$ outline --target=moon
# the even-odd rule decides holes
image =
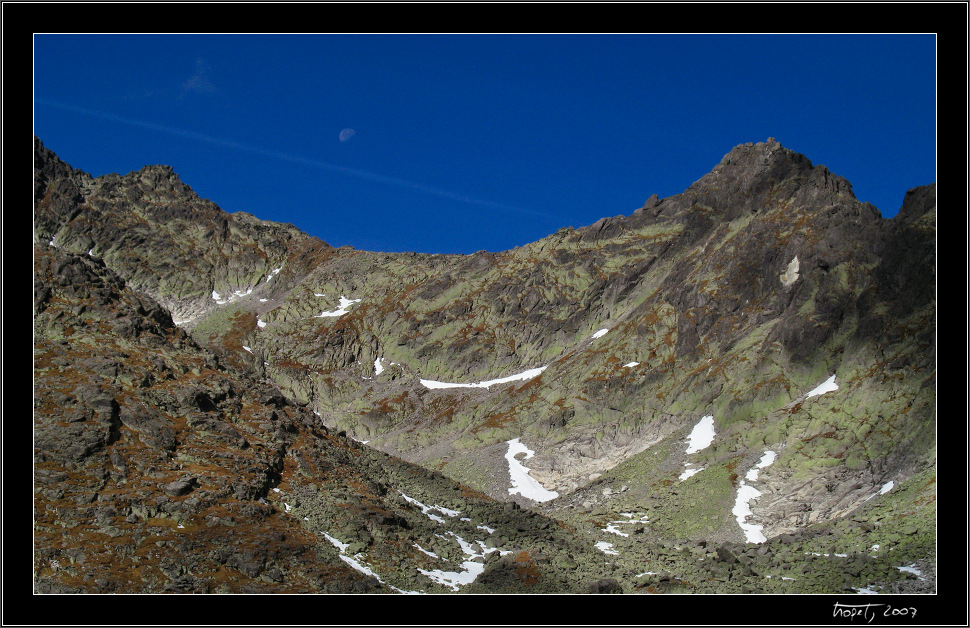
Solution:
[[[346,128],[341,130],[339,134],[339,142],[348,142],[355,133],[354,129],[350,128]]]

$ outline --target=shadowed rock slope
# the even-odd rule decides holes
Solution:
[[[449,593],[473,582],[476,592],[584,592],[606,574],[594,548],[561,523],[495,500],[429,471],[361,445],[342,433],[333,434],[315,414],[288,401],[275,386],[225,367],[172,322],[169,314],[150,298],[132,291],[100,261],[40,245],[35,248],[34,533],[36,591],[43,592],[387,593],[392,592]],[[579,562],[567,571],[549,566],[555,556],[574,556]]]
[[[124,283],[153,320],[178,321],[164,333],[191,345],[223,374],[274,389],[299,435],[318,432],[321,443],[341,443],[382,469],[398,457],[458,483],[484,503],[502,499],[550,516],[557,529],[575,531],[600,558],[588,564],[582,551],[553,569],[568,591],[609,576],[623,591],[726,591],[830,592],[870,586],[924,588],[935,561],[935,258],[936,186],[912,189],[891,221],[854,197],[849,182],[771,140],[737,147],[685,192],[581,229],[568,228],[514,251],[468,255],[388,254],[332,247],[289,226],[225,212],[197,196],[166,166],[95,178],[71,168],[35,141],[35,259],[65,254]],[[202,431],[235,441],[220,430],[224,423],[244,440],[290,433],[262,419],[247,434],[224,417],[225,398],[246,408],[249,384],[206,392],[221,427]],[[150,421],[123,423],[142,444],[151,439],[171,455],[182,443]],[[539,489],[514,491],[514,446],[528,447],[528,473]],[[123,358],[104,356],[108,341],[89,346],[92,355],[63,355],[64,365]],[[97,327],[109,336],[135,333],[128,316]],[[156,386],[160,367],[146,363],[135,388]],[[68,446],[63,436],[41,436],[35,438],[57,452]],[[271,499],[263,492],[230,491],[236,500]],[[500,584],[487,572],[463,590]],[[62,331],[81,305],[50,324]],[[99,425],[86,399],[88,419],[67,426]],[[920,576],[897,568],[925,560]],[[35,380],[46,386],[53,376],[35,367]],[[334,436],[340,430],[367,445]]]

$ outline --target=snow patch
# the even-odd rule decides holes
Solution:
[[[922,571],[916,567],[915,563],[906,566],[902,566],[896,567],[901,571],[914,574],[922,580],[926,580],[922,576]]]
[[[541,502],[549,501],[558,497],[558,492],[545,489],[540,483],[529,475],[530,469],[521,464],[516,457],[521,452],[526,460],[532,457],[535,452],[531,450],[517,438],[507,441],[509,447],[505,457],[508,462],[511,485],[508,490],[510,494],[519,494],[534,501]]]
[[[267,324],[267,323],[261,320],[257,317],[257,324],[259,328],[265,328]]]
[[[448,532],[459,544],[464,554],[472,559],[463,561],[461,566],[463,571],[426,570],[418,568],[418,571],[438,583],[457,591],[459,587],[472,583],[486,569],[483,560],[484,554],[494,551],[501,551],[496,548],[485,548],[481,541],[477,541],[478,547],[466,542],[463,538],[452,532]],[[500,552],[504,554],[509,552]]]
[[[623,365],[624,367],[631,368],[639,365],[641,363],[634,361]]]
[[[750,501],[758,498],[762,493],[742,480],[739,486],[735,504],[732,511],[748,542],[755,543],[762,543],[767,540],[762,532],[763,526],[755,524],[746,523],[747,517],[753,514],[749,506]],[[775,461],[776,457],[775,452],[768,450],[762,457],[755,467],[746,474],[745,479],[749,481],[755,481],[758,476],[758,470],[767,467]]]
[[[414,542],[413,546],[423,553],[431,557],[436,558],[440,558],[437,554],[431,551],[427,550],[423,548],[418,544]]]
[[[748,481],[757,481],[759,474],[759,470],[768,466],[774,462],[776,458],[776,452],[769,450],[767,450],[755,467],[749,470],[745,476]]]
[[[699,422],[694,427],[688,438],[689,444],[685,453],[690,454],[695,453],[704,449],[712,443],[715,437],[713,416],[709,415],[701,418]]]
[[[431,510],[435,510],[450,517],[457,517],[460,513],[460,512],[436,505],[428,506],[413,498],[399,491],[399,494],[408,502],[418,506],[428,518],[440,523],[446,523],[439,515],[431,514]]]
[[[354,304],[361,302],[361,299],[348,299],[342,295],[340,298],[340,306],[338,309],[330,311],[325,311],[314,317],[339,317],[349,312],[348,308]]]
[[[799,261],[797,255],[789,262],[785,272],[780,275],[779,277],[784,286],[788,287],[794,283],[799,278]]]
[[[649,520],[648,515],[641,515],[638,519],[634,513],[620,513],[628,518],[625,520],[618,520],[609,522],[606,527],[601,530],[624,537],[629,537],[630,534],[622,531],[615,526],[619,525],[646,522]]]
[[[878,495],[882,495],[892,490],[894,486],[894,481],[890,481],[885,483],[878,492],[873,494],[868,497],[863,501],[867,501],[877,496]]]
[[[704,469],[703,467],[699,468],[691,468],[693,463],[685,463],[685,471],[679,476],[679,480],[683,481],[691,477]]]
[[[252,293],[252,287],[245,292],[239,290],[235,290],[232,295],[227,298],[223,298],[219,292],[213,290],[211,294],[212,299],[216,301],[217,304],[224,304],[229,303],[239,298],[247,296]]]
[[[601,337],[608,333],[609,329],[604,328],[599,330],[592,335],[590,339],[596,339]]]
[[[420,379],[421,384],[430,389],[463,388],[488,388],[493,385],[507,383],[515,381],[524,381],[529,380],[537,376],[548,367],[546,366],[531,369],[518,374],[506,377],[474,383],[457,383],[443,382],[432,380]]]
[[[434,581],[450,588],[454,591],[458,591],[460,587],[474,582],[480,574],[484,572],[485,566],[482,562],[468,560],[462,563],[462,571],[425,570],[419,568],[418,571],[427,576]]]
[[[276,275],[282,270],[282,265],[281,267],[274,269],[267,278],[265,282],[268,282]]]
[[[614,524],[618,522],[610,522],[602,531],[611,533],[625,537],[630,537],[629,533],[623,532],[616,528]]]
[[[604,553],[610,555],[620,555],[614,548],[613,544],[603,541],[599,541],[594,544],[596,548],[600,550]]]
[[[374,360],[374,370],[375,376],[380,374],[384,371],[384,367],[382,363],[383,358],[379,357]]]
[[[342,553],[346,552],[350,545],[349,543],[343,543],[334,537],[326,533],[321,531],[320,533],[330,542]]]
[[[747,542],[758,543],[764,542],[766,538],[761,531],[764,526],[745,523],[746,518],[753,514],[749,506],[749,502],[759,497],[762,493],[753,487],[746,484],[742,481],[739,487],[735,505],[732,510],[732,514],[734,514],[738,523],[745,535]]]
[[[419,592],[413,591],[406,591],[398,588],[386,583],[371,569],[356,559],[361,555],[350,557],[344,554],[340,554],[339,558],[356,570],[364,574],[374,578],[383,584],[385,584],[395,591],[402,594],[419,594]]]
[[[807,398],[824,394],[838,389],[839,387],[836,383],[836,375],[834,374],[824,382],[807,394]]]
[[[362,562],[362,554],[357,554],[352,557],[346,555],[346,552],[350,545],[349,543],[343,543],[325,532],[319,532],[339,550],[339,558],[356,570],[366,575],[373,577],[383,584],[386,584],[375,572]],[[390,588],[399,593],[406,594],[415,594],[418,592],[412,591],[405,591],[388,584]]]
[[[700,451],[710,446],[713,441],[715,436],[713,416],[709,415],[701,418],[699,422],[695,425],[688,437],[688,446],[685,453],[689,455]],[[705,468],[693,468],[693,463],[689,462],[685,462],[685,471],[679,476],[679,480],[683,481],[691,477]]]

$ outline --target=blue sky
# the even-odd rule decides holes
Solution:
[[[662,197],[678,194],[711,169],[735,145],[772,138],[851,181],[857,198],[875,204],[886,217],[896,214],[907,189],[936,181],[936,37],[928,35],[39,35],[34,36],[34,133],[70,165],[95,175],[130,172],[148,164],[170,164],[185,183],[229,212],[246,211],[264,219],[291,223],[331,244],[367,250],[454,253],[504,250],[537,240],[565,226],[584,227],[603,217],[631,213],[654,193]]]

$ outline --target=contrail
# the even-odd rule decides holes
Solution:
[[[212,136],[205,134],[144,121],[127,118],[104,112],[39,98],[35,98],[34,103],[49,106],[89,116],[139,127],[171,135],[183,137],[293,163],[322,169],[362,179],[405,188],[410,190],[465,203],[558,220],[556,216],[547,213],[476,198],[402,179],[338,165],[323,161],[305,158],[273,150]]]

